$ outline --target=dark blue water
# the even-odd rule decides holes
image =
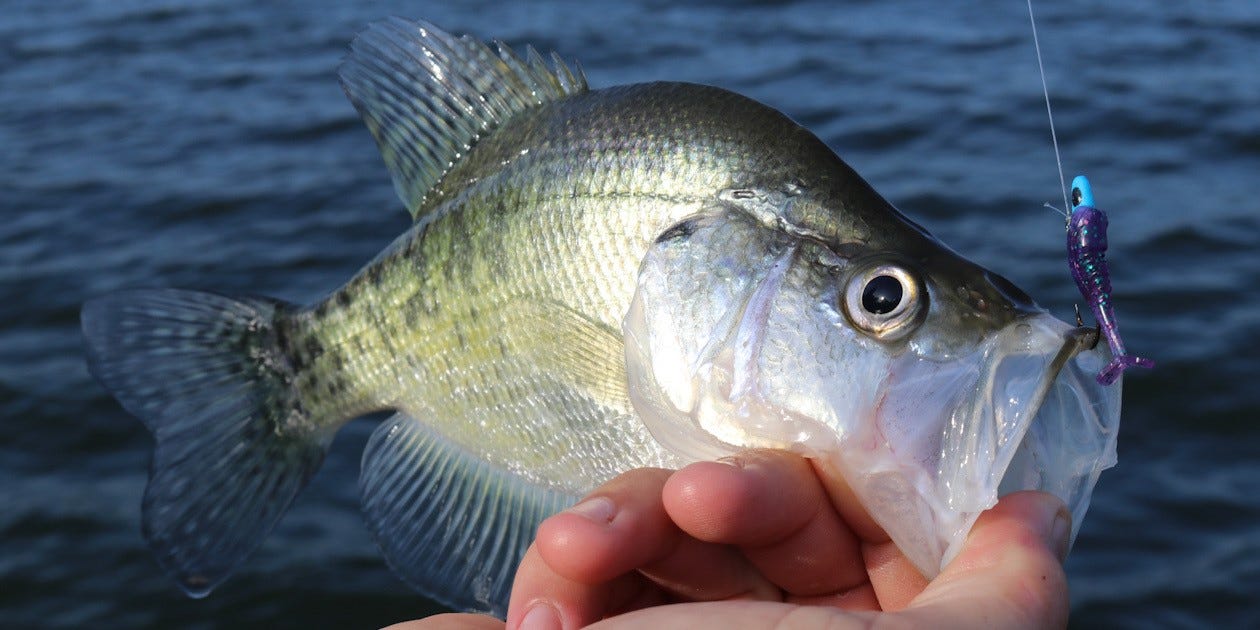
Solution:
[[[390,13],[427,18],[450,29],[556,50],[581,61],[595,87],[661,78],[723,85],[776,106],[815,131],[900,207],[960,251],[1004,273],[1066,319],[1076,295],[1063,261],[1062,222],[1040,204],[1061,201],[1023,1],[956,3],[928,1],[758,3],[464,2],[255,3],[246,0],[46,2],[7,2],[0,19],[0,624],[7,627],[373,627],[436,610],[391,577],[360,523],[355,486],[360,451],[372,424],[354,423],[340,437],[323,470],[277,531],[234,577],[205,601],[187,600],[158,570],[139,535],[139,507],[151,438],[86,375],[77,325],[79,305],[89,296],[129,286],[181,286],[309,301],[343,281],[409,224],[371,140],[337,85],[334,70],[355,31]],[[1119,316],[1129,347],[1160,362],[1155,372],[1129,372],[1118,468],[1104,474],[1069,565],[1075,625],[1082,627],[1256,627],[1260,620],[1260,420],[1260,178],[1260,4],[1253,2],[1160,3],[1125,0],[1105,3],[1056,1],[1039,5],[1041,33],[1068,174],[1087,172],[1112,222],[1111,253]]]

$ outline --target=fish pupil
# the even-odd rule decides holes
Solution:
[[[1083,195],[1081,189],[1074,187],[1072,190],[1071,199],[1072,197],[1072,205],[1074,208],[1080,205],[1082,201]]]
[[[881,315],[891,312],[899,305],[903,296],[903,288],[901,283],[897,278],[887,275],[880,275],[870,280],[863,291],[862,300],[862,307],[872,314]]]

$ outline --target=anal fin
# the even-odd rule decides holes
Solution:
[[[427,596],[456,609],[505,614],[515,570],[542,519],[572,504],[577,498],[530,483],[506,470],[473,455],[408,415],[398,412],[375,430],[364,453],[360,481],[362,508],[369,526],[390,567],[410,585]]]

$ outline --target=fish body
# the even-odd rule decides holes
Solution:
[[[1072,184],[1072,209],[1067,222],[1067,243],[1069,267],[1074,281],[1094,314],[1102,335],[1110,347],[1112,359],[1097,375],[1098,383],[1105,385],[1112,385],[1127,367],[1154,368],[1154,362],[1150,359],[1127,354],[1119,334],[1111,300],[1111,288],[1109,266],[1106,259],[1108,216],[1096,207],[1088,179],[1082,175],[1074,178]]]
[[[1077,378],[1091,360],[1084,333],[1050,318],[1010,282],[958,256],[896,210],[815,136],[771,108],[719,88],[679,83],[653,83],[594,90],[563,64],[450,35],[426,23],[391,18],[361,33],[341,69],[342,85],[377,141],[399,195],[416,222],[348,282],[312,305],[171,289],[123,291],[88,302],[82,316],[92,374],[156,436],[155,454],[143,505],[144,534],[163,568],[192,596],[205,596],[261,542],[316,470],[340,426],[371,411],[393,410],[366,445],[360,484],[364,516],[391,567],[417,589],[455,608],[504,611],[514,569],[540,521],[617,473],[640,466],[672,466],[750,446],[781,447],[835,460],[868,507],[927,575],[934,573],[998,491],[1034,487],[1057,492],[1082,513],[1098,471],[1111,464],[1119,400]],[[1023,440],[1034,415],[1055,407],[1036,441]],[[1090,466],[1055,467],[1054,461],[1083,461],[1062,444],[1088,451]]]

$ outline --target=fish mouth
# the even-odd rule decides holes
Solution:
[[[999,497],[1022,489],[1052,492],[1066,503],[1074,518],[1073,539],[1086,510],[1100,471],[1113,466],[1120,410],[1120,386],[1100,386],[1093,377],[1109,358],[1094,329],[1071,326],[1044,313],[1023,316],[994,335],[968,356],[938,362],[909,354],[894,360],[873,411],[872,432],[841,444],[834,462],[871,514],[923,574],[931,578],[956,555],[979,514],[995,504]]]

